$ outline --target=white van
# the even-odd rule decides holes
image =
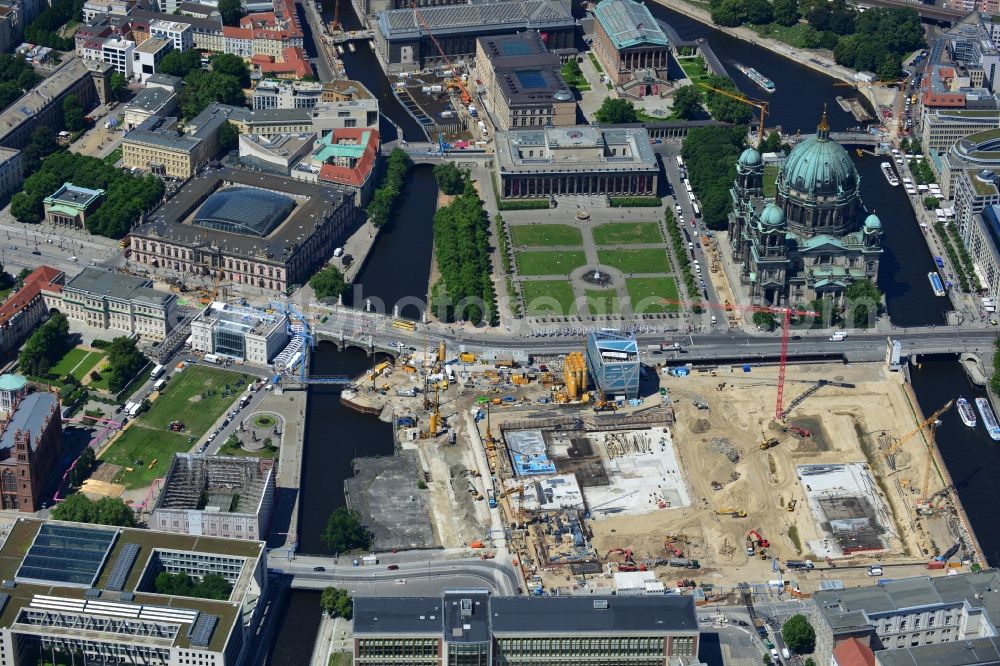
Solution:
[[[162,391],[165,387],[167,382],[166,379],[159,379],[154,383],[153,388],[156,391]]]
[[[883,573],[882,566],[870,566],[867,571],[867,575],[871,577],[881,576]]]
[[[150,378],[155,380],[162,375],[165,369],[163,365],[159,364],[152,369],[150,374]]]
[[[844,331],[835,331],[830,337],[830,341],[842,341],[847,337],[847,333]]]

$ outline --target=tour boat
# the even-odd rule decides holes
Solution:
[[[881,162],[881,168],[883,173],[890,185],[894,187],[899,186],[900,182],[890,162]]]
[[[957,408],[961,419],[966,426],[975,428],[977,420],[974,412],[968,400],[963,397],[959,397],[957,401]]]
[[[983,420],[989,435],[995,441],[1000,441],[1000,425],[987,399],[983,397],[974,399],[979,413]]]
[[[736,68],[768,93],[773,93],[776,89],[774,83],[768,78],[754,68],[745,66],[739,63],[735,63]]]
[[[935,296],[942,297],[946,296],[946,292],[941,279],[937,272],[928,272],[928,278],[931,284]]]

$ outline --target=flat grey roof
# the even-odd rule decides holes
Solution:
[[[176,90],[182,84],[182,79],[183,78],[161,73],[156,73],[147,78],[147,85],[153,85],[168,86]]]
[[[485,643],[492,640],[492,633],[490,627],[490,594],[484,590],[471,590],[469,591],[449,591],[444,594],[444,623],[445,639],[451,642],[472,643]]]
[[[971,607],[985,609],[994,625],[1000,627],[1000,578],[996,570],[990,569],[982,572],[932,578],[925,576],[897,580],[878,585],[836,590],[822,590],[815,592],[813,597],[817,607],[830,626],[836,630],[865,625],[870,616],[922,606],[969,603]]]
[[[354,601],[353,614],[354,634],[405,634],[409,635],[418,634],[441,635],[443,624],[442,598],[434,597],[356,597]]]
[[[152,282],[146,279],[93,267],[86,267],[79,274],[67,282],[64,288],[64,292],[79,291],[91,295],[98,295],[124,301],[132,300],[155,305],[162,306],[176,297],[172,294],[158,291],[151,287]]]
[[[420,8],[420,14],[429,29],[437,36],[468,32],[478,32],[484,28],[503,26],[511,32],[525,28],[567,27],[575,25],[575,20],[570,12],[557,0],[489,0],[485,2],[438,6],[428,6]],[[382,12],[377,15],[380,32],[388,39],[417,38],[428,34],[413,9],[404,8]]]
[[[135,48],[136,52],[150,53],[153,54],[165,47],[169,47],[172,48],[172,42],[168,42],[167,40],[158,38],[149,38]]]
[[[127,18],[129,20],[141,20],[148,23],[157,20],[187,24],[200,31],[222,31],[222,24],[221,17],[209,18],[203,18],[186,15],[176,15],[136,8],[131,12]]]
[[[494,597],[491,602],[493,632],[497,635],[554,632],[563,634],[604,632],[618,634],[645,632],[699,631],[693,597],[686,595],[626,597],[625,596],[597,597],[590,596],[524,597]]]
[[[1000,663],[1000,638],[991,637],[904,648],[877,651],[875,655],[880,666],[968,666]]]
[[[228,252],[261,258],[261,253],[268,259],[283,260],[292,255],[312,234],[328,212],[337,209],[346,195],[335,189],[270,174],[224,168],[209,169],[186,182],[176,194],[151,213],[146,222],[135,228],[134,235],[154,235],[160,239],[190,247],[206,246],[212,243]],[[254,187],[290,195],[298,198],[298,204],[289,217],[265,238],[197,227],[184,222],[210,194],[228,185]]]
[[[0,436],[0,449],[12,450],[15,444],[15,434],[20,430],[30,432],[32,449],[37,448],[40,433],[43,425],[53,405],[58,404],[55,394],[48,392],[36,392],[28,395],[22,399],[3,432]]]
[[[156,115],[151,115],[139,125],[125,133],[122,142],[132,142],[144,144],[175,151],[192,152],[201,141],[198,137],[187,134],[177,129],[178,118],[172,117],[163,117]]]
[[[148,87],[139,92],[124,108],[127,110],[140,110],[152,114],[157,114],[167,106],[177,96],[173,92],[164,88],[155,86],[153,87]]]
[[[20,127],[22,123],[42,110],[82,79],[88,76],[90,71],[82,59],[74,57],[57,69],[49,76],[19,98],[0,113],[0,143]]]
[[[495,140],[496,163],[501,173],[573,173],[589,171],[612,172],[659,171],[657,160],[650,146],[648,132],[642,128],[577,126],[501,131],[496,133]],[[612,155],[606,147],[628,145],[631,149],[632,155]],[[538,154],[532,157],[528,149]]]

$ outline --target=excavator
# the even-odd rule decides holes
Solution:
[[[618,571],[623,572],[646,571],[646,564],[639,564],[635,561],[632,550],[629,548],[624,549],[620,548],[613,548],[606,554],[605,559],[609,559],[614,554],[622,555],[622,560],[618,565]]]
[[[730,516],[734,518],[743,518],[747,517],[747,513],[743,510],[739,510],[732,508],[724,508],[715,511],[715,514],[721,516]]]
[[[683,557],[683,551],[679,548],[671,541],[667,540],[664,546],[665,550],[668,550],[672,552],[674,557],[680,558]]]
[[[748,556],[754,556],[758,549],[767,549],[771,544],[755,529],[751,529],[746,536],[746,551]]]

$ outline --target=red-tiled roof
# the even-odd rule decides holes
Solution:
[[[257,65],[262,73],[269,74],[290,74],[297,78],[302,78],[313,74],[312,67],[303,50],[297,47],[289,47],[282,50],[283,62],[275,62],[267,56],[261,56],[267,60],[259,60],[256,54],[251,62]]]
[[[378,154],[380,139],[378,131],[370,128],[345,128],[333,130],[333,142],[336,143],[344,139],[360,142],[364,134],[369,132],[369,140],[361,156],[354,168],[325,164],[320,167],[319,179],[328,181],[345,184],[355,187],[359,187],[366,181],[375,165]]]
[[[62,285],[52,283],[56,278],[62,275],[62,271],[44,265],[37,268],[25,278],[22,288],[9,296],[0,306],[0,325],[4,325],[38,296],[42,288],[52,291],[62,292]]]
[[[838,642],[833,651],[833,655],[838,666],[876,666],[876,660],[873,652],[870,647],[856,638],[849,638]]]

